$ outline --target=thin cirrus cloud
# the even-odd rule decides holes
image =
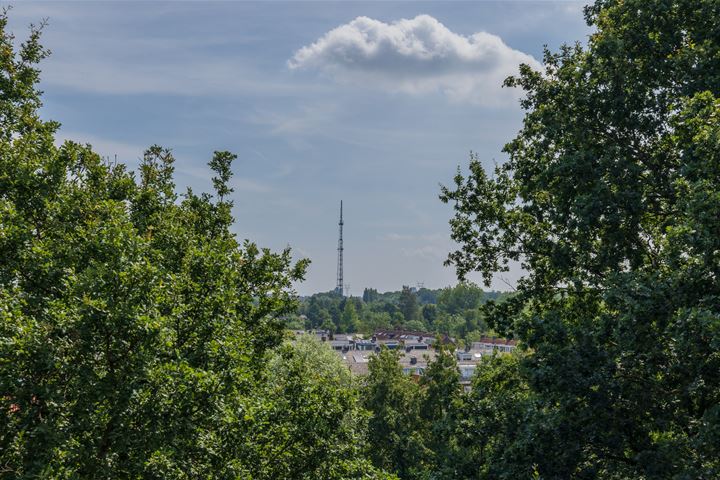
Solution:
[[[403,19],[389,23],[361,16],[328,32],[312,44],[300,48],[287,63],[291,70],[319,71],[342,83],[371,86],[385,90],[413,94],[424,94],[432,92],[442,92],[452,100],[483,105],[501,105],[517,98],[517,92],[502,88],[503,79],[517,73],[521,62],[539,70],[542,65],[530,55],[510,47],[498,36],[485,32],[480,32],[467,36],[453,32],[432,16],[420,15],[412,19]]]
[[[190,56],[184,60],[173,60],[152,64],[108,58],[104,59],[97,53],[93,53],[88,61],[67,56],[61,60],[50,59],[44,71],[44,83],[77,91],[113,95],[138,95],[147,94],[193,96],[204,96],[262,94],[292,94],[298,89],[294,86],[277,82],[268,81],[259,73],[240,64],[216,60],[203,60]],[[193,65],[189,70],[188,64]]]
[[[452,248],[451,242],[444,233],[407,234],[403,233],[390,232],[381,238],[400,245],[399,252],[406,257],[416,257],[436,263],[441,263]]]

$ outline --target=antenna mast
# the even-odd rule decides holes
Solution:
[[[341,201],[340,208],[339,233],[338,247],[337,274],[336,288],[335,290],[341,297],[343,294],[344,283],[343,278],[343,227],[344,223],[343,220],[343,216],[342,199]]]

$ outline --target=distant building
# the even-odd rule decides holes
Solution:
[[[502,353],[511,353],[516,347],[517,343],[516,341],[493,337],[483,337],[478,341],[472,343],[472,350],[478,350],[491,353],[496,351]]]
[[[310,334],[315,336],[321,341],[326,343],[339,354],[352,373],[358,375],[367,375],[369,359],[384,347],[400,351],[399,362],[405,374],[418,378],[423,376],[428,366],[437,356],[433,345],[437,337],[433,334],[426,332],[395,330],[378,330],[368,339],[358,334],[337,334],[333,336],[327,331],[317,330],[308,332],[302,331],[292,331],[296,335]],[[470,387],[470,383],[478,364],[483,361],[483,357],[511,353],[517,346],[517,341],[493,337],[482,337],[479,341],[473,342],[467,349],[456,349],[454,353],[460,375],[460,382],[467,391]],[[455,339],[445,336],[440,339],[445,344],[455,344]]]
[[[455,352],[457,361],[461,362],[466,361],[471,361],[473,358],[473,353],[470,351],[461,351],[459,350]]]

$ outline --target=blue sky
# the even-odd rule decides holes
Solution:
[[[44,116],[62,122],[61,137],[91,143],[100,154],[114,156],[134,168],[146,147],[155,143],[174,149],[178,189],[211,190],[210,176],[206,164],[215,149],[238,153],[233,184],[237,235],[276,250],[290,245],[297,256],[313,260],[305,282],[296,287],[301,294],[331,290],[335,282],[338,207],[342,198],[345,211],[345,281],[357,296],[367,286],[389,291],[420,282],[433,289],[455,283],[454,271],[441,265],[452,246],[447,225],[453,209],[438,201],[439,183],[449,184],[458,166],[465,166],[471,149],[488,165],[503,161],[502,145],[515,135],[523,117],[517,101],[519,93],[499,88],[499,82],[522,62],[541,65],[543,44],[555,50],[563,43],[584,42],[590,32],[582,17],[582,3],[570,2],[293,2],[45,2],[16,2],[11,13],[11,27],[21,39],[29,23],[49,18],[43,41],[54,53],[43,65]],[[522,273],[515,270],[496,280],[492,287],[505,290]]]

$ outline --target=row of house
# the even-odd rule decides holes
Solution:
[[[368,337],[356,334],[339,334],[331,335],[328,331],[295,331],[295,335],[314,334],[320,341],[325,342],[340,355],[343,361],[354,374],[361,375],[368,374],[369,359],[383,348],[399,350],[399,361],[405,373],[415,377],[423,376],[427,367],[436,357],[436,350],[432,347],[437,340],[445,344],[456,345],[455,339],[447,336],[437,337],[431,333],[425,332],[394,330],[380,330]],[[454,350],[462,384],[468,388],[477,364],[489,355],[511,353],[516,347],[516,341],[492,337],[484,337],[465,348]]]

